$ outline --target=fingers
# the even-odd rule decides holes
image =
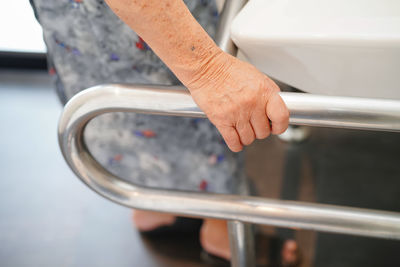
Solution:
[[[229,148],[234,152],[238,152],[242,150],[244,145],[250,145],[256,138],[261,139],[268,137],[270,133],[275,134],[281,134],[288,128],[289,112],[284,102],[278,93],[278,92],[271,94],[266,105],[266,110],[263,108],[255,108],[249,120],[242,120],[237,123],[236,126],[223,126],[218,128]]]
[[[268,118],[262,107],[261,109],[257,109],[253,114],[250,120],[253,129],[256,137],[258,139],[263,139],[268,137],[270,133],[270,127],[269,123]]]
[[[268,117],[271,122],[271,130],[272,134],[280,134],[284,132],[287,128],[288,126],[289,116],[289,112],[284,102],[278,93],[273,93],[268,100],[268,102],[266,108],[266,113]]]
[[[238,152],[242,150],[243,148],[242,144],[240,141],[239,135],[234,127],[224,126],[220,126],[222,127],[217,127],[219,131],[223,137],[225,142],[229,148],[231,150],[234,152]]]
[[[239,134],[240,140],[243,145],[250,145],[255,139],[255,134],[252,127],[250,123],[251,122],[247,120],[243,122],[239,122],[236,127],[237,133]]]

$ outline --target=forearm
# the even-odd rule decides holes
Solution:
[[[209,65],[208,62],[222,52],[220,50],[213,41],[193,17],[182,0],[106,0],[111,9],[128,25],[139,35],[144,39],[157,55],[161,58],[183,83],[189,83],[204,71],[201,69]]]

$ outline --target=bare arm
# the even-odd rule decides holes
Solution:
[[[277,134],[282,132],[287,128],[288,120],[288,113],[287,108],[278,94],[279,89],[275,83],[252,66],[237,59],[221,51],[193,17],[182,0],[106,0],[111,9],[150,45],[153,50],[169,67],[190,91],[195,101],[221,133],[230,149],[234,151],[240,151],[243,145],[247,145],[253,142],[255,138],[266,138],[270,132]],[[272,123],[272,130],[268,122],[268,118]]]
[[[107,0],[107,2],[114,12],[139,35],[150,45],[153,50],[168,66],[177,76],[184,83],[190,79],[203,63],[219,51],[214,42],[192,16],[183,1],[179,0]]]

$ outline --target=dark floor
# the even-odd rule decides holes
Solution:
[[[131,211],[101,198],[78,181],[66,165],[59,151],[56,138],[56,129],[61,107],[51,87],[51,81],[45,73],[18,73],[1,71],[0,77],[0,266],[205,266],[199,259],[200,246],[191,236],[153,241],[141,238],[131,225]],[[400,211],[400,134],[327,129],[313,129],[309,140],[301,144],[286,144],[274,138],[256,143],[247,150],[247,167],[249,175],[255,183],[259,195],[267,197],[299,200],[396,211]],[[349,236],[317,233],[310,231],[295,231],[262,227],[263,237],[258,255],[260,262],[267,262],[268,254],[267,250],[268,236],[277,235],[283,238],[295,238],[301,244],[305,266],[400,266],[400,242]]]

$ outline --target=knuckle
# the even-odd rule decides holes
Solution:
[[[232,136],[225,136],[224,138],[227,144],[231,145],[232,146],[237,146],[238,144],[237,139]]]
[[[276,120],[279,123],[283,124],[288,123],[290,114],[289,115],[289,111],[286,109],[278,113]]]
[[[246,99],[246,103],[245,101],[246,106],[250,107],[248,108],[253,108],[257,105],[258,99],[255,97],[250,98]]]
[[[249,119],[248,121],[246,117],[244,114],[240,114],[238,117],[236,122],[235,125],[236,130],[238,131],[241,137],[245,137],[248,129],[248,125]]]
[[[266,76],[262,83],[262,88],[267,91],[269,95],[280,92],[280,89],[276,83],[269,78],[267,77]]]
[[[248,140],[244,139],[246,140],[242,140],[243,145],[246,145],[247,146],[251,144],[252,142],[249,138]]]
[[[255,137],[253,136],[246,136],[248,137],[244,137],[242,141],[243,144],[247,146],[248,145],[252,144],[255,139]]]
[[[238,152],[242,150],[242,147],[240,143],[237,139],[231,136],[232,137],[226,136],[224,136],[224,139],[226,144],[229,148],[230,150],[234,152]]]
[[[257,97],[255,95],[251,94],[245,94],[247,95],[243,95],[239,101],[240,103],[237,104],[235,108],[238,108],[243,109],[243,107],[247,108],[251,108],[255,106],[257,102]]]
[[[257,135],[257,139],[264,139],[268,137],[269,137],[270,133],[270,132],[266,130]]]

